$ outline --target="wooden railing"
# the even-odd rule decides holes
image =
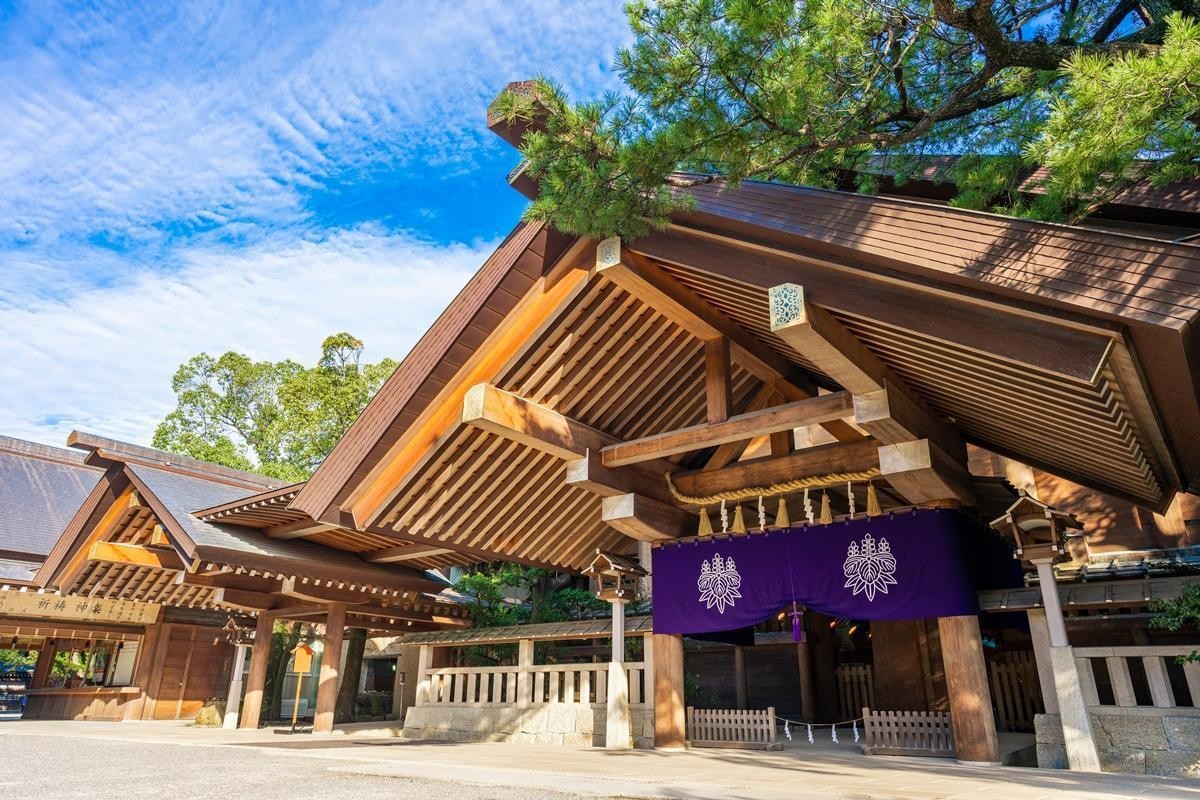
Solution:
[[[987,664],[993,701],[995,705],[997,730],[1005,732],[1034,732],[1034,717],[1044,709],[1036,663],[1032,651],[1008,651],[989,659]]]
[[[686,715],[688,743],[693,747],[720,747],[777,750],[782,748],[777,739],[775,711],[774,707],[763,710],[700,709],[688,706]]]
[[[865,738],[864,753],[871,755],[903,755],[952,757],[956,755],[950,715],[943,712],[917,712],[873,711],[869,708],[862,708]]]
[[[848,719],[857,717],[859,710],[875,704],[875,700],[872,668],[871,664],[854,663],[839,665],[835,671],[838,690],[839,718]]]
[[[579,703],[606,704],[608,664],[577,664],[488,667],[453,667],[428,669],[425,675],[428,685],[428,697],[418,697],[420,704],[465,706],[504,705],[524,706],[551,703]],[[628,662],[624,665],[628,676],[630,705],[642,705],[646,702],[645,665],[641,662]]]
[[[1180,656],[1189,654],[1197,648],[1178,645],[1172,646],[1086,647],[1074,649],[1081,687],[1087,706],[1132,708],[1139,707],[1175,708],[1188,706],[1184,698],[1176,697],[1168,671],[1168,664]],[[1192,707],[1200,707],[1200,662],[1181,665]],[[1107,673],[1112,692],[1112,703],[1102,702],[1097,688],[1096,673],[1098,662],[1102,662]],[[1139,702],[1130,670],[1140,668],[1144,673],[1149,695],[1149,703]]]

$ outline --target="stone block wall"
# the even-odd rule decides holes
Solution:
[[[1103,772],[1200,778],[1200,716],[1172,716],[1173,709],[1163,709],[1163,713],[1089,713]],[[1067,769],[1067,760],[1059,715],[1041,714],[1035,718],[1038,767]]]
[[[554,744],[579,747],[602,747],[605,741],[606,711],[604,707],[586,704],[552,703],[521,709],[510,706],[464,706],[430,705],[408,708],[404,722],[405,738],[471,742],[488,741],[504,741],[522,743]],[[654,729],[652,708],[633,707],[631,716],[635,748],[653,748]]]

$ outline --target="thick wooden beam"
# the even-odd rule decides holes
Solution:
[[[631,493],[602,499],[602,520],[624,535],[639,541],[655,541],[680,537],[687,534],[689,526],[694,525],[694,517],[683,510],[651,499],[641,495]]]
[[[974,503],[974,495],[969,475],[965,474],[960,465],[925,438],[919,440],[884,445],[879,448],[879,465],[881,473],[893,489],[903,496],[906,501],[915,504],[952,499],[964,504]]]
[[[289,539],[305,537],[317,533],[333,529],[339,527],[332,524],[322,523],[309,519],[304,519],[268,527],[262,531],[265,536],[276,539]]]
[[[429,545],[404,545],[368,552],[362,555],[363,560],[369,563],[392,563],[453,553],[453,549]]]
[[[213,601],[216,605],[254,612],[267,611],[280,604],[280,595],[276,594],[224,587],[217,587],[213,594]]]
[[[785,455],[745,460],[718,470],[699,470],[677,473],[671,477],[680,494],[704,497],[727,491],[759,486],[768,486],[799,477],[845,472],[859,472],[879,467],[879,443],[868,438],[855,442],[827,444],[804,449]]]
[[[581,458],[590,449],[598,449],[615,442],[615,438],[542,406],[488,384],[476,384],[465,393],[462,409],[462,423],[498,434],[512,440],[563,459]]]
[[[611,468],[603,466],[601,452],[590,449],[584,457],[565,462],[565,482],[602,497],[607,497],[635,493],[669,504],[671,499],[663,476],[665,472],[676,472],[679,468],[670,462],[655,462],[651,464],[638,464],[620,468]]]
[[[729,340],[723,336],[704,341],[705,363],[705,379],[707,419],[709,423],[719,423],[728,419],[732,403],[730,345]]]
[[[151,548],[139,545],[104,541],[96,541],[88,549],[88,560],[110,563],[150,567],[158,569],[181,570],[185,565],[174,550],[159,548]]]
[[[148,544],[153,547],[168,547],[172,546],[170,541],[161,524],[154,524]]]
[[[851,413],[853,409],[852,397],[846,392],[836,392],[735,416],[719,423],[698,425],[608,446],[601,451],[604,465],[611,467],[635,463],[702,449],[720,444],[745,440],[806,425],[838,419]]]
[[[371,599],[370,595],[362,592],[328,586],[319,586],[314,583],[304,583],[296,577],[287,577],[282,579],[280,593],[285,597],[318,603],[339,602],[343,603],[356,604],[366,603]]]

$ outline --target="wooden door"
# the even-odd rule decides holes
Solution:
[[[233,649],[220,629],[203,626],[172,624],[161,645],[166,650],[162,655],[160,675],[155,677],[158,687],[152,719],[189,719],[195,716],[206,701],[222,697],[228,678]]]

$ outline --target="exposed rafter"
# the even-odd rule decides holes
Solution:
[[[336,528],[336,525],[317,522],[310,519],[304,519],[263,528],[263,534],[270,538],[283,539],[300,538]]]
[[[656,541],[680,537],[686,534],[690,525],[695,524],[692,516],[680,509],[635,493],[604,497],[602,504],[602,520],[626,536],[639,541]]]
[[[467,391],[463,399],[462,419],[463,423],[503,436],[509,439],[566,460],[582,457],[590,450],[596,450],[616,442],[615,438],[547,408],[488,384],[478,384]]]
[[[451,549],[432,545],[402,545],[369,552],[362,555],[363,559],[369,563],[394,563],[452,553],[456,551]]]
[[[165,548],[155,548],[132,544],[103,541],[95,541],[88,550],[87,555],[88,561],[96,561],[171,570],[182,570],[184,566],[183,562],[174,550]]]

